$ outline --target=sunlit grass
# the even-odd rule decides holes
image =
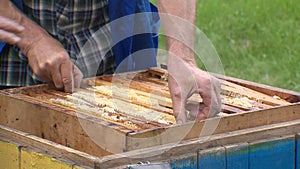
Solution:
[[[230,0],[215,0],[211,1],[207,0],[198,0],[197,27],[202,30],[211,41],[215,47],[223,64],[226,75],[283,88],[300,91],[300,6],[298,0],[290,0],[286,1],[278,0],[240,0],[236,1]],[[161,49],[165,45],[162,43]]]
[[[213,1],[199,0],[198,5],[197,25],[209,38],[215,46],[223,63],[225,71],[227,75],[262,83],[284,88],[300,91],[300,37],[300,12],[299,14],[300,7],[296,0],[283,1],[279,0],[249,0],[229,1],[215,0]]]

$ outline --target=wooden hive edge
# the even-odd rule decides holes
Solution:
[[[300,103],[295,104],[282,106],[273,107],[273,108],[256,111],[244,112],[229,116],[221,117],[217,117],[211,118],[198,122],[191,122],[184,124],[180,125],[176,125],[165,127],[161,127],[154,130],[147,130],[136,132],[128,133],[126,142],[128,150],[127,151],[159,145],[166,144],[183,140],[188,140],[198,138],[202,136],[218,134],[222,133],[236,131],[256,127],[281,123],[290,121],[300,119],[300,110]]]
[[[179,142],[178,144],[167,144],[139,150],[135,150],[128,152],[116,155],[107,156],[100,159],[99,164],[104,168],[119,168],[115,166],[125,166],[129,164],[135,164],[141,161],[145,161],[146,160],[151,162],[162,161],[170,161],[177,158],[176,154],[186,154],[210,148],[230,145],[240,143],[251,142],[255,142],[258,140],[263,140],[274,139],[280,137],[288,136],[297,134],[300,129],[300,119],[297,120],[269,125],[262,126],[236,131],[218,134],[206,137],[204,137],[192,140]]]
[[[258,83],[245,80],[227,76],[211,73],[216,77],[239,85],[241,85],[250,89],[255,90],[268,95],[273,96],[278,96],[283,99],[289,102],[293,103],[300,102],[300,93],[298,92],[293,91],[276,87],[275,87],[268,85]]]
[[[55,142],[72,147],[72,148],[87,152],[93,155],[102,156],[112,154],[106,150],[110,148],[118,152],[123,152],[125,148],[125,141],[126,133],[132,130],[117,130],[111,124],[96,118],[62,108],[45,104],[34,100],[25,99],[19,95],[5,95],[0,93],[0,124],[35,135],[39,137],[48,139]],[[100,137],[96,134],[92,139],[88,129],[96,129],[100,132],[107,133],[104,141],[111,143],[109,144],[100,146],[93,140],[100,140],[104,137]],[[120,144],[116,147],[116,139]],[[31,122],[31,126],[27,124]],[[84,145],[86,146],[79,146]]]
[[[59,158],[73,162],[77,165],[81,165],[86,166],[93,168],[94,168],[95,164],[98,159],[98,157],[93,156],[89,154],[64,146],[56,143],[24,132],[14,129],[1,125],[0,126],[0,137],[6,140],[14,142],[20,144],[20,146],[33,149],[44,152],[56,158]]]

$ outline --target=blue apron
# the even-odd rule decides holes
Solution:
[[[159,20],[158,11],[156,7],[147,0],[109,0],[110,18],[110,24],[112,35],[112,42],[113,46],[112,49],[116,60],[117,68],[116,73],[130,71],[145,69],[156,66],[156,59],[158,44],[158,33],[160,25]]]
[[[156,66],[156,57],[158,45],[158,31],[160,26],[159,21],[158,11],[156,7],[147,0],[109,0],[110,21],[111,21],[110,25],[112,34],[112,49],[116,60],[117,68],[116,73],[121,72],[145,69]],[[23,10],[23,0],[11,0],[20,10]],[[0,42],[0,54],[6,43]],[[132,14],[142,14],[139,17]],[[126,18],[120,21],[119,20],[120,18]]]

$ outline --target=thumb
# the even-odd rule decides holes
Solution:
[[[182,124],[186,122],[187,118],[187,116],[185,110],[185,106],[187,98],[187,96],[183,94],[184,89],[179,86],[185,86],[183,85],[179,85],[179,83],[175,80],[173,76],[169,75],[168,84],[171,96],[172,102],[173,112],[176,118],[177,125],[178,124]]]
[[[65,92],[72,93],[74,90],[74,86],[73,73],[72,75],[73,66],[72,62],[68,60],[67,62],[61,64],[61,75],[62,81],[64,85],[64,88]]]
[[[182,124],[186,122],[187,117],[185,111],[185,105],[186,99],[182,98],[181,95],[173,95],[172,97],[173,111],[176,118],[177,125],[178,124]]]

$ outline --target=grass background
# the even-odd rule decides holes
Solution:
[[[207,0],[197,0],[197,25],[199,29],[205,33],[216,49],[223,64],[226,75],[278,87],[296,91],[300,91],[300,6],[298,0]],[[160,48],[164,48],[163,38],[160,38]],[[199,66],[204,68],[199,60]]]

